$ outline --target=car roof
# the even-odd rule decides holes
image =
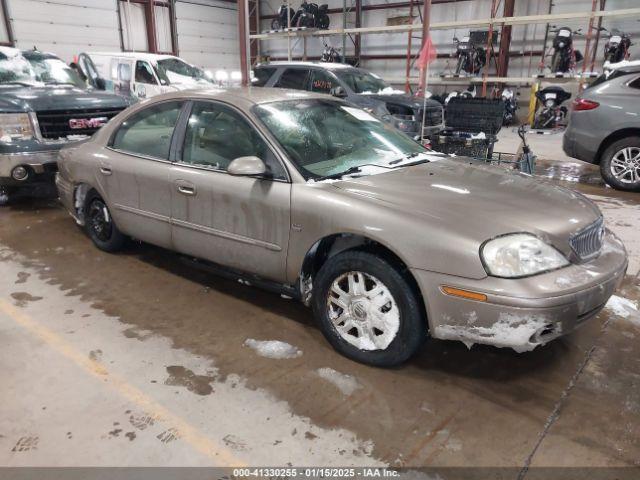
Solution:
[[[149,61],[156,61],[166,59],[171,59],[180,58],[172,55],[157,54],[134,52],[83,52],[89,56],[93,55],[108,56],[124,58],[132,58]]]
[[[335,97],[317,93],[298,90],[277,88],[253,87],[238,87],[234,88],[217,88],[190,90],[169,93],[155,96],[150,99],[155,102],[157,100],[164,101],[169,100],[194,99],[213,100],[215,99],[236,105],[240,105],[247,109],[255,105],[277,101],[315,99],[329,99],[336,100]]]
[[[298,61],[276,61],[258,65],[257,67],[280,66],[312,67],[318,67],[330,70],[347,69],[353,69],[357,68],[347,64],[327,62],[320,62]]]

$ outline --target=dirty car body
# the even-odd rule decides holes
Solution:
[[[114,250],[113,231],[208,261],[251,283],[274,287],[311,305],[326,337],[338,351],[359,361],[384,366],[401,363],[417,350],[427,332],[436,338],[530,350],[575,329],[601,310],[620,282],[627,268],[627,255],[620,241],[604,227],[601,213],[593,203],[581,195],[522,174],[508,172],[481,163],[431,152],[365,111],[329,96],[296,91],[254,88],[246,90],[183,92],[150,99],[124,112],[88,142],[62,151],[57,181],[63,203],[101,249]],[[174,108],[168,127],[156,117],[147,124],[160,126],[152,136],[166,138],[166,147],[150,155],[128,152],[120,145],[146,113]],[[232,125],[232,118],[244,124],[243,133]],[[111,238],[96,236],[95,225],[100,233],[112,232]],[[323,137],[313,137],[311,129],[321,132]],[[234,151],[224,150],[232,142]]]

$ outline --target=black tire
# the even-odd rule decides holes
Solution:
[[[561,69],[561,57],[560,53],[557,51],[553,53],[551,64],[551,73],[554,74],[561,72],[563,73]]]
[[[460,75],[463,70],[464,70],[466,62],[466,58],[463,54],[458,57],[458,61],[456,67],[455,73],[456,75]]]
[[[635,161],[636,182],[628,183],[622,181],[613,174],[612,162],[617,154],[626,148],[638,149],[640,153],[640,136],[630,136],[617,141],[611,144],[604,152],[601,157],[600,168],[602,176],[606,183],[612,187],[619,190],[635,192],[640,192],[640,161]]]
[[[281,26],[278,18],[273,18],[271,24],[271,30],[279,30],[282,28]]]
[[[124,246],[126,238],[117,227],[105,202],[96,192],[88,197],[85,206],[85,229],[88,235],[96,247],[106,252],[115,252],[119,250]]]
[[[427,337],[427,325],[421,302],[414,290],[403,274],[387,261],[373,254],[357,251],[346,251],[331,258],[324,264],[314,279],[312,304],[315,317],[319,323],[322,332],[334,349],[345,356],[356,361],[378,367],[392,367],[403,363],[416,353]],[[399,326],[398,331],[385,349],[369,350],[360,349],[345,340],[339,333],[329,317],[328,299],[332,283],[342,275],[353,271],[362,272],[372,276],[381,281],[391,294],[399,312]]]

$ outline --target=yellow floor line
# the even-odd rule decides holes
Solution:
[[[199,452],[215,460],[217,466],[228,466],[241,467],[246,465],[243,461],[234,456],[232,452],[216,443],[183,419],[173,413],[140,390],[109,370],[102,363],[91,359],[85,354],[80,352],[56,333],[43,326],[5,300],[0,298],[0,310],[18,324],[42,340],[49,346],[84,370],[91,375],[103,380],[105,385],[116,391],[122,396],[141,407],[146,412],[167,422],[179,432],[180,438],[186,442]]]

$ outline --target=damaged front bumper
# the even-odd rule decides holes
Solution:
[[[41,151],[10,153],[0,153],[0,186],[11,187],[22,187],[40,183],[53,183],[54,175],[57,169],[58,149]],[[16,167],[23,167],[27,173],[26,177],[18,179],[14,177],[13,172]]]
[[[476,280],[413,269],[413,273],[423,294],[425,301],[431,334],[434,338],[463,341],[468,347],[476,343],[512,348],[519,352],[528,351],[574,330],[599,313],[621,282],[626,272],[628,261],[624,245],[611,232],[607,232],[600,255],[587,263],[571,265],[560,270],[521,279],[507,279],[492,277]],[[446,295],[442,289],[445,285],[486,295],[486,302]]]

